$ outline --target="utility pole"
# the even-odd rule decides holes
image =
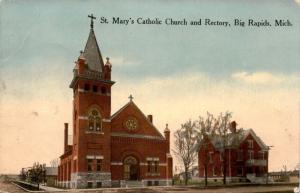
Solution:
[[[272,146],[266,146],[268,147],[268,151],[267,164],[267,171],[266,180],[266,184],[268,184],[269,172],[269,168],[268,170],[269,166],[269,149],[270,151],[271,147],[275,147],[271,145]]]

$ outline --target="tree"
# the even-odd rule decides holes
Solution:
[[[214,131],[212,132],[213,136],[219,139],[218,142],[218,146],[217,148],[220,153],[221,156],[223,161],[223,184],[226,185],[227,167],[227,158],[226,153],[230,154],[230,150],[231,148],[235,148],[239,143],[241,132],[242,134],[242,129],[236,129],[236,124],[233,120],[233,122],[230,121],[232,115],[229,111],[225,113],[221,113],[216,120],[214,127]]]
[[[59,163],[59,159],[57,158],[54,159],[50,161],[50,166],[53,167],[58,167]]]
[[[209,139],[213,134],[215,128],[216,120],[213,115],[208,112],[207,113],[207,117],[205,118],[200,116],[196,126],[198,134],[198,144],[199,148],[201,145],[201,149],[203,152],[202,157],[205,158],[200,160],[204,160],[202,164],[204,165],[205,182],[205,186],[207,186],[208,183],[207,178],[209,158],[209,155],[208,155],[210,147],[210,141]],[[199,156],[201,156],[200,153]]]
[[[37,184],[38,185],[38,189],[39,191],[39,186],[41,182],[45,181],[45,176],[46,172],[45,168],[45,164],[40,164],[37,162],[33,164],[33,168],[32,166],[28,171],[28,173],[29,181]]]
[[[175,145],[173,152],[177,157],[184,167],[185,181],[185,185],[187,185],[188,180],[189,176],[188,172],[193,165],[196,159],[197,155],[197,150],[196,152],[197,144],[197,133],[195,129],[196,124],[190,120],[185,123],[181,125],[181,129],[177,130],[174,134],[175,140],[174,146]]]
[[[22,168],[20,172],[19,177],[20,180],[25,181],[27,177],[27,172],[26,168]]]

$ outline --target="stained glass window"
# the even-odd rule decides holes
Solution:
[[[89,112],[88,119],[88,129],[92,131],[102,131],[102,123],[100,114],[98,110],[94,109],[93,109]]]

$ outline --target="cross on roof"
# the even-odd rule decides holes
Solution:
[[[134,97],[130,94],[130,96],[128,98],[130,99],[130,103],[132,101]]]
[[[97,18],[93,16],[93,14],[87,16],[91,18],[91,24],[90,25],[92,30],[93,28],[93,20]]]

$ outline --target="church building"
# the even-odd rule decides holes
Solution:
[[[133,97],[130,94],[129,102],[112,115],[111,112],[111,88],[115,82],[111,80],[112,66],[108,57],[104,63],[95,35],[93,27],[93,15],[90,15],[91,20],[90,31],[88,39],[84,49],[80,54],[75,64],[73,71],[73,78],[69,87],[73,90],[73,123],[70,128],[73,130],[72,143],[68,138],[68,123],[65,123],[64,138],[64,151],[60,158],[60,164],[58,168],[58,185],[67,188],[86,188],[109,187],[125,186],[129,183],[138,183],[145,186],[158,185],[167,185],[171,183],[172,179],[172,157],[170,153],[170,131],[167,124],[163,136],[154,125],[152,115],[146,116],[133,101]]]

